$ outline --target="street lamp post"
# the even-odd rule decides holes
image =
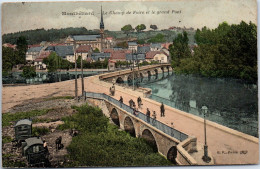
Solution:
[[[206,106],[202,106],[202,108],[201,108],[204,115],[204,131],[205,139],[204,152],[204,156],[202,158],[204,162],[208,163],[212,160],[211,159],[208,155],[208,149],[206,137],[206,116],[208,109]]]

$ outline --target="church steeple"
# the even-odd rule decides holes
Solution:
[[[102,5],[101,8],[101,18],[100,25],[100,29],[104,29],[103,16]]]

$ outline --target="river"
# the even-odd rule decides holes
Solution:
[[[253,136],[258,137],[258,98],[257,94],[258,89],[257,85],[249,85],[235,79],[215,78],[211,78],[189,75],[177,75],[173,73],[167,76],[167,72],[165,75],[159,74],[158,77],[152,76],[149,82],[148,78],[144,78],[140,86],[152,89],[152,94],[150,98],[157,101],[178,109],[198,116],[203,117],[204,115],[201,109],[203,105],[208,108],[208,112],[206,115],[206,119]]]

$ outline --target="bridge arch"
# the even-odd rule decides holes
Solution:
[[[154,152],[158,152],[158,149],[157,144],[155,138],[152,133],[149,129],[145,129],[142,133],[142,136],[140,136],[148,142],[148,144],[150,144],[153,148]]]
[[[114,108],[113,108],[110,114],[110,116],[112,120],[116,125],[120,127],[119,115],[116,109]]]
[[[173,163],[173,164],[177,164],[176,160],[177,156],[177,147],[176,146],[172,146],[169,150],[167,154],[167,159]]]
[[[128,116],[127,116],[124,121],[124,127],[125,131],[129,133],[131,136],[135,137],[136,135],[135,129],[132,119]]]
[[[116,80],[116,83],[123,84],[124,82],[123,78],[122,77],[118,77]]]

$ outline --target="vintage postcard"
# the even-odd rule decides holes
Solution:
[[[2,63],[2,167],[8,168],[21,167],[27,168],[42,167],[54,168],[89,167],[142,167],[258,164],[259,160],[259,145],[257,47],[257,0],[170,0],[166,1],[79,1],[29,2],[1,2]]]

